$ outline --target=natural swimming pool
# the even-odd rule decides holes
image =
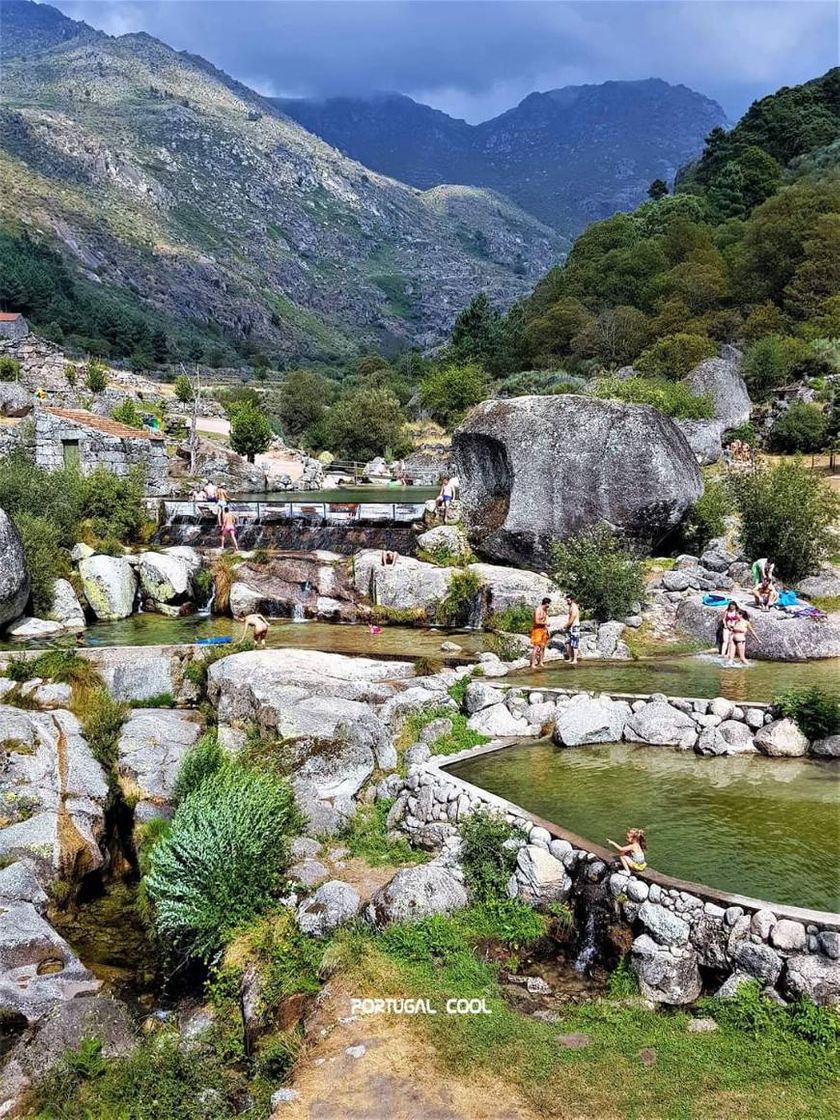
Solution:
[[[450,766],[448,772],[602,846],[608,836],[622,844],[627,827],[644,827],[648,833],[648,864],[657,871],[722,890],[769,901],[834,912],[840,908],[840,767],[837,763],[752,756],[709,758],[665,748],[619,744],[561,749],[545,740],[513,746]]]

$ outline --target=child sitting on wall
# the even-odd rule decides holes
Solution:
[[[607,842],[618,851],[621,864],[625,871],[631,873],[645,871],[647,867],[646,856],[646,838],[644,830],[636,828],[630,828],[626,834],[626,844],[622,846],[608,838]]]

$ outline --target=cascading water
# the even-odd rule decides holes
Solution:
[[[300,603],[294,603],[292,606],[292,612],[291,617],[293,622],[306,622],[304,605]]]
[[[199,607],[197,610],[198,615],[205,617],[212,615],[212,609],[215,599],[215,589],[213,589],[207,602],[204,606]]]
[[[580,975],[590,976],[593,969],[604,957],[608,932],[612,915],[612,908],[606,878],[601,879],[588,879],[577,888],[575,900],[577,920],[576,925],[580,932],[574,964],[575,969]],[[593,873],[597,865],[593,864]]]

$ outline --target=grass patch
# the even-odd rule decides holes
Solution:
[[[129,701],[130,707],[139,709],[154,708],[163,709],[176,707],[176,701],[170,692],[165,692],[140,700],[137,699]]]
[[[490,738],[474,731],[467,726],[467,716],[444,707],[437,707],[412,713],[405,722],[397,737],[396,744],[399,755],[418,740],[421,732],[428,724],[438,719],[448,719],[452,724],[452,729],[449,733],[439,736],[428,743],[432,755],[449,755],[490,742]]]
[[[413,849],[405,837],[395,840],[389,839],[386,821],[393,802],[388,799],[382,799],[371,805],[360,805],[355,815],[351,818],[342,834],[342,842],[352,856],[364,859],[371,866],[399,866],[426,862],[431,856],[427,853]]]
[[[484,587],[480,578],[476,573],[468,569],[458,569],[453,572],[446,595],[436,607],[435,617],[438,624],[453,627],[460,627],[468,624],[475,604]]]
[[[811,597],[810,602],[821,610],[828,614],[840,612],[840,596],[831,596],[829,597]]]
[[[411,626],[425,624],[427,620],[427,611],[423,608],[394,608],[377,604],[371,608],[371,619],[378,624]]]
[[[533,611],[527,604],[521,603],[493,613],[487,623],[487,628],[507,633],[530,634],[533,620]]]
[[[87,691],[80,697],[74,696],[73,709],[82,722],[82,734],[89,744],[92,754],[111,778],[115,777],[117,761],[117,746],[121,729],[129,711],[129,706],[126,702],[114,700],[109,691],[103,685]]]

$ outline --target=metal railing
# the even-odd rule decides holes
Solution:
[[[387,524],[409,524],[422,519],[425,511],[425,503],[399,503],[395,502],[355,503],[304,501],[262,501],[244,502],[230,501],[228,506],[240,525],[250,522],[283,522],[330,525]],[[163,503],[164,518],[168,524],[178,520],[201,521],[218,520],[219,508],[215,503],[197,500],[168,500]]]

